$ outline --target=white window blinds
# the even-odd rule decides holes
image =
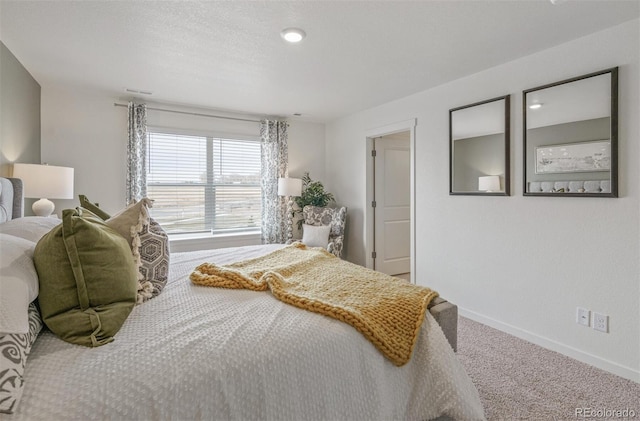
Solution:
[[[260,141],[160,133],[148,131],[147,163],[147,194],[154,202],[151,214],[163,227],[168,233],[179,233],[209,231],[215,233],[254,230],[259,229],[261,224],[260,155]]]

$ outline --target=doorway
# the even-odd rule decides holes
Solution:
[[[374,183],[374,269],[387,274],[408,278],[410,273],[410,131],[405,131],[373,139]]]
[[[390,275],[401,277],[415,282],[415,241],[414,206],[415,196],[414,192],[415,170],[414,161],[415,139],[415,119],[375,129],[367,132],[367,201],[365,217],[366,224],[365,241],[368,267]]]

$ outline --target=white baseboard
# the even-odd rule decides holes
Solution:
[[[640,372],[633,369],[593,355],[572,347],[505,323],[499,321],[467,309],[459,308],[459,315],[489,326],[545,348],[562,354],[627,379],[640,383]]]

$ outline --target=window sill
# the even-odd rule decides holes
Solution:
[[[247,232],[227,234],[217,234],[213,235],[209,233],[179,234],[169,234],[170,248],[170,252],[185,252],[190,251],[212,249],[232,247],[237,247],[251,245],[257,245],[261,244],[261,235],[260,231]]]

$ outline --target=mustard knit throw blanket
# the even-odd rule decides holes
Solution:
[[[295,243],[263,256],[223,266],[206,263],[199,265],[190,276],[191,281],[198,285],[261,291],[271,290],[272,294],[281,301],[299,308],[322,314],[350,324],[360,332],[390,360],[399,367],[408,362],[418,337],[427,306],[432,299],[438,296],[437,292],[342,260],[320,248],[307,248],[303,243]]]

